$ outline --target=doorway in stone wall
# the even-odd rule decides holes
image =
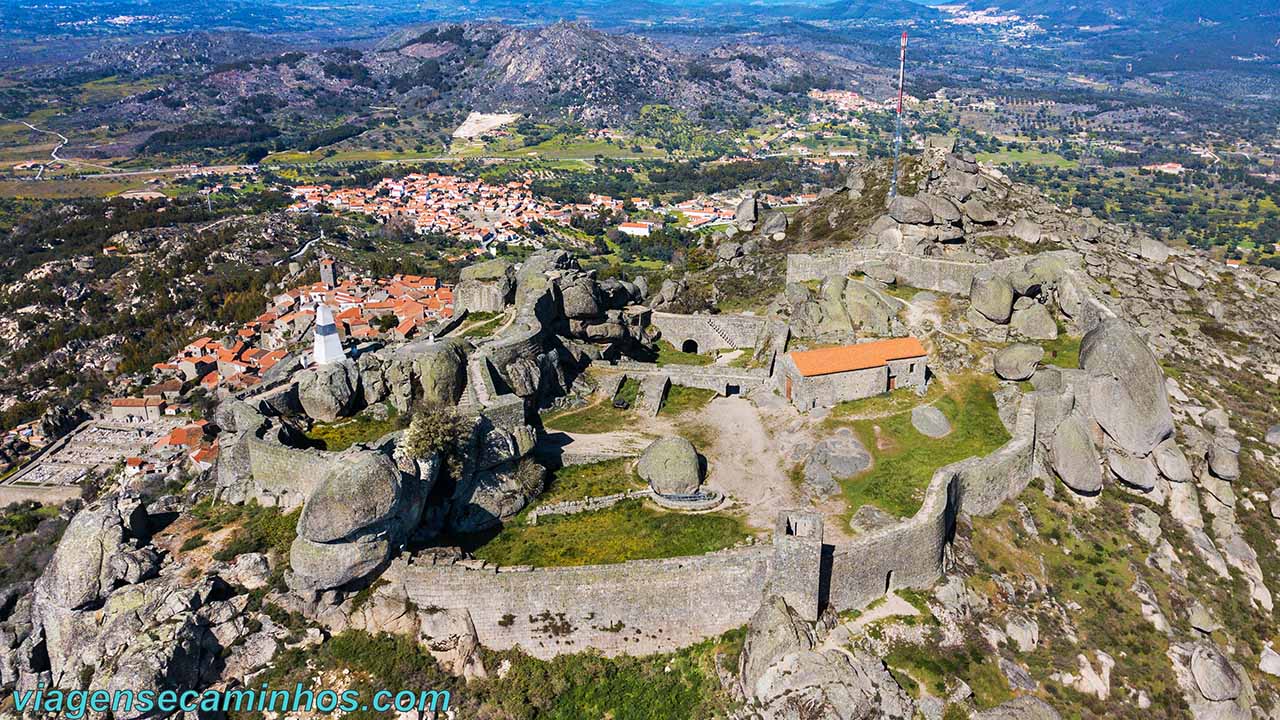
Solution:
[[[893,591],[893,571],[891,570],[886,574],[885,587],[884,591],[886,595]]]

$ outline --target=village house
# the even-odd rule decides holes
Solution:
[[[834,406],[842,402],[876,396],[900,388],[924,388],[927,377],[927,353],[917,338],[908,337],[873,341],[838,347],[786,353],[779,364],[778,379],[780,389],[788,401],[802,411]]]

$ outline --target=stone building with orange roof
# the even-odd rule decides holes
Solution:
[[[844,346],[786,353],[781,359],[777,376],[780,391],[786,399],[802,411],[834,406],[842,402],[876,396],[900,388],[924,388],[927,377],[927,351],[914,336],[871,341]]]

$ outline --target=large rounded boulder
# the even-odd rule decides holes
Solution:
[[[1011,284],[1003,277],[992,275],[980,275],[974,277],[970,290],[970,300],[973,308],[990,321],[999,324],[1007,324],[1011,317],[1014,300],[1014,292]]]
[[[304,505],[298,524],[299,534],[313,541],[324,543],[339,541],[390,518],[394,512],[403,492],[400,472],[391,458],[381,452],[363,450],[345,453],[336,461]]]
[[[888,209],[889,216],[897,222],[905,224],[931,224],[934,220],[934,213],[929,204],[919,198],[904,196],[897,196],[891,202]]]
[[[1120,319],[1112,318],[1103,321],[1083,338],[1080,353],[1080,365],[1089,375],[1090,404],[1095,419],[1112,440],[1131,455],[1145,457],[1174,432],[1173,420],[1166,392],[1164,375],[1148,346]]]
[[[997,376],[1004,380],[1019,381],[1028,379],[1035,373],[1037,366],[1046,353],[1043,348],[1037,345],[1019,343],[1003,348],[994,354],[994,370]]]
[[[1088,495],[1095,495],[1102,490],[1103,482],[1099,456],[1091,437],[1085,419],[1077,414],[1073,414],[1059,425],[1051,442],[1051,460],[1053,469],[1067,486],[1077,493]]]
[[[466,383],[466,351],[463,341],[450,339],[430,344],[414,360],[418,387],[421,391],[420,402],[429,405],[455,405],[461,397]]]
[[[305,413],[313,419],[325,422],[330,422],[353,413],[355,409],[355,399],[359,385],[360,374],[355,362],[345,358],[342,362],[318,366],[299,373],[298,386],[298,399]]]
[[[638,462],[637,471],[640,477],[648,483],[656,494],[669,496],[682,496],[695,494],[700,484],[700,459],[693,445],[686,439],[675,436],[668,436],[656,440],[645,449]]]

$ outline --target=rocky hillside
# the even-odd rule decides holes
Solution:
[[[355,127],[378,107],[397,106],[402,116],[475,111],[519,112],[535,118],[573,119],[591,124],[616,123],[636,116],[644,105],[667,104],[691,114],[707,108],[741,108],[849,78],[858,67],[834,56],[789,48],[724,47],[706,54],[691,54],[632,35],[604,33],[581,23],[559,23],[531,29],[485,24],[450,25],[399,31],[367,51],[346,48],[268,53],[257,41],[211,43],[209,38],[171,38],[92,57],[72,69],[78,72],[128,72],[146,78],[158,67],[180,68],[177,79],[166,78],[162,87],[84,111],[84,122],[145,123],[174,131],[146,148],[157,152],[181,150],[185,135],[217,144],[220,132],[236,143],[259,142],[310,128],[316,133],[340,119]]]
[[[422,341],[303,371],[257,403],[227,401],[214,416],[223,444],[218,466],[179,491],[166,479],[119,477],[96,502],[64,511],[70,519],[55,552],[6,588],[0,608],[0,650],[6,687],[219,688],[248,677],[274,681],[406,682],[455,689],[476,718],[601,715],[599,690],[669,692],[676,677],[683,717],[1033,719],[1069,717],[1273,718],[1280,701],[1274,588],[1280,561],[1280,272],[1228,267],[1202,252],[1160,244],[1138,229],[1107,225],[965,158],[931,150],[909,164],[900,196],[888,199],[887,167],[863,166],[794,218],[744,197],[731,228],[717,236],[708,268],[661,284],[595,279],[560,252],[539,252],[518,269],[501,263],[468,271],[459,287],[480,282],[515,306],[510,326],[495,338]],[[1031,470],[1010,501],[955,518],[936,554],[945,575],[932,587],[897,587],[874,602],[808,623],[780,598],[768,597],[746,628],[679,653],[641,660],[570,654],[545,663],[480,647],[469,611],[413,606],[402,574],[415,565],[494,570],[441,543],[412,555],[416,543],[493,529],[543,491],[545,475],[532,456],[538,429],[512,408],[547,404],[576,387],[579,370],[645,340],[623,322],[623,307],[640,297],[656,308],[749,306],[807,344],[908,333],[927,341],[937,375],[979,374],[992,386],[1000,423],[1021,437]],[[480,415],[465,423],[440,410],[417,413],[408,428],[336,453],[303,446],[300,429],[312,420],[336,420],[381,401],[400,409],[458,407]],[[17,539],[40,535],[46,551],[64,520],[21,524]],[[966,484],[945,486],[946,504],[973,507]]]

